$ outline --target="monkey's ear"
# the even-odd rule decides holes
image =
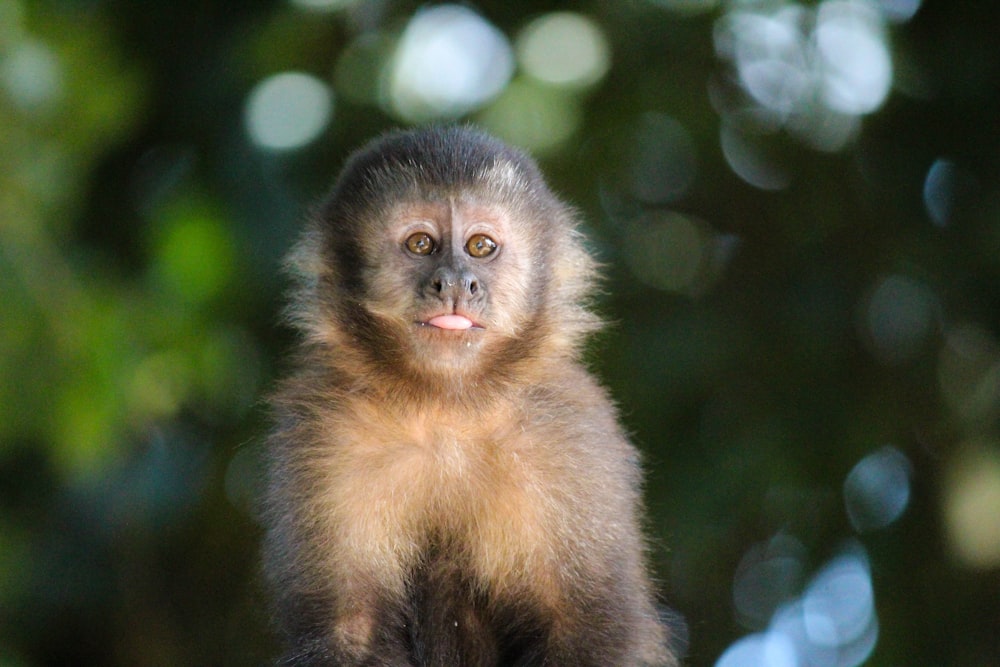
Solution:
[[[305,334],[307,338],[321,339],[330,333],[329,319],[336,310],[336,290],[323,289],[323,285],[335,284],[337,268],[332,265],[331,258],[324,255],[325,238],[317,224],[310,223],[285,258],[283,268],[292,281],[285,317],[287,322]]]
[[[577,228],[576,216],[569,212],[564,212],[569,224],[565,227],[567,235],[560,240],[561,246],[553,253],[552,276],[552,298],[548,300],[555,308],[556,319],[566,325],[561,331],[573,333],[565,341],[574,349],[591,334],[601,329],[604,323],[593,310],[593,300],[600,278],[598,263],[586,248],[584,236]]]
[[[569,303],[586,305],[596,290],[600,279],[600,265],[588,249],[586,238],[579,229],[579,223],[574,214],[570,212],[565,214],[569,221],[566,234],[555,254],[553,270],[556,287]]]
[[[324,241],[321,234],[315,225],[310,225],[304,232],[285,258],[284,263],[284,269],[300,288],[315,287],[321,275],[330,272],[330,268],[321,255]]]

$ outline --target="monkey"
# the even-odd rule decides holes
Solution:
[[[279,664],[300,666],[473,667],[509,666],[584,667],[674,666],[678,663],[654,598],[643,531],[639,453],[625,435],[610,396],[581,361],[584,342],[603,325],[591,303],[600,270],[585,244],[577,213],[550,190],[533,158],[470,125],[447,125],[389,132],[352,153],[329,194],[312,213],[288,259],[293,283],[287,317],[299,334],[289,371],[270,398],[274,424],[268,440],[263,562],[286,652]]]

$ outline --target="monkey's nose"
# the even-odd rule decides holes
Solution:
[[[457,271],[449,267],[441,267],[432,276],[430,283],[433,290],[443,297],[450,297],[455,298],[476,296],[480,289],[480,284],[476,275],[469,271]]]
[[[476,276],[471,273],[466,273],[461,277],[463,290],[471,296],[475,295],[479,289],[479,282]]]

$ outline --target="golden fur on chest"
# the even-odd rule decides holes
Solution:
[[[327,421],[324,441],[313,445],[320,481],[315,486],[318,520],[329,522],[334,533],[344,536],[343,550],[329,561],[364,560],[379,564],[379,572],[393,571],[401,583],[422,553],[445,542],[483,584],[531,588],[543,596],[544,581],[554,579],[560,553],[552,548],[555,536],[566,536],[562,543],[571,542],[572,527],[566,525],[569,514],[545,483],[552,469],[570,464],[569,452],[547,451],[544,425],[523,429],[524,420],[510,419],[509,408],[471,415],[430,408],[399,411],[389,420],[393,411],[372,402],[354,400]]]

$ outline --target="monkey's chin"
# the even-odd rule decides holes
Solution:
[[[467,327],[462,322],[446,323],[464,326],[442,326],[431,321],[416,323],[413,342],[416,364],[423,369],[434,374],[441,373],[449,374],[474,372],[481,360],[482,349],[488,336],[486,330],[482,327],[466,319],[469,323]]]

